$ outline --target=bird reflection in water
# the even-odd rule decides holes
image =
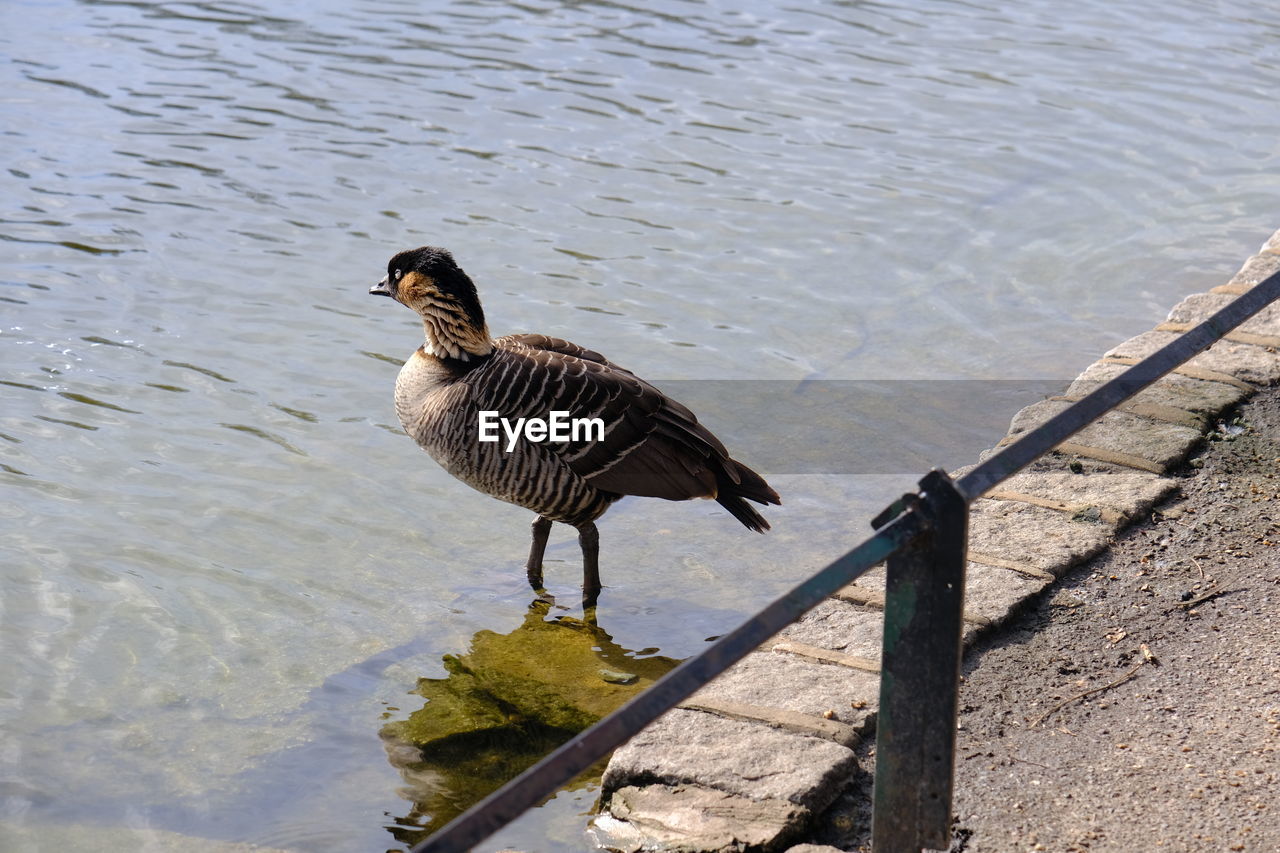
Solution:
[[[572,617],[545,592],[532,602],[522,624],[506,635],[483,629],[475,634],[467,653],[443,656],[446,678],[422,678],[412,692],[428,700],[406,720],[389,723],[380,731],[390,759],[407,784],[399,793],[414,804],[409,813],[387,827],[398,841],[412,846],[667,673],[681,661],[656,654],[656,647],[633,651],[620,647],[596,621],[596,607],[586,609],[582,618]],[[567,785],[569,791],[598,783],[603,763]]]

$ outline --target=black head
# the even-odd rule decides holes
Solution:
[[[425,246],[416,249],[403,251],[395,255],[388,264],[386,276],[370,290],[371,294],[388,296],[422,314],[439,312],[461,313],[472,326],[478,329],[484,327],[484,317],[474,283],[457,265],[449,251],[438,247]]]

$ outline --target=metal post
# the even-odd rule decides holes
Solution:
[[[888,557],[872,821],[873,853],[919,853],[922,847],[945,850],[950,847],[951,815],[958,686],[961,659],[968,506],[946,473],[935,470],[920,481],[921,494],[906,510],[923,514],[929,528],[906,546]]]

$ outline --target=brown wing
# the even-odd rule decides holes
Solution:
[[[599,418],[604,424],[604,439],[543,445],[562,459],[572,471],[598,489],[619,494],[647,496],[677,500],[718,495],[717,481],[727,474],[736,483],[736,465],[730,465],[726,449],[685,406],[665,396],[661,391],[595,352],[563,340],[539,335],[516,335],[500,338],[493,362],[484,372],[492,374],[485,384],[497,384],[502,391],[486,396],[503,416],[546,416],[553,410],[568,411],[573,418]]]
[[[599,353],[563,339],[534,333],[524,333],[505,336],[496,340],[495,345],[501,348],[527,347],[531,349],[560,353],[611,367],[626,374],[634,376],[631,372],[611,363],[606,357]]]

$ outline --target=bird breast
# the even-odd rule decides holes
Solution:
[[[479,380],[480,389],[435,358],[419,351],[402,368],[396,383],[396,409],[404,430],[451,475],[483,493],[526,507],[554,520],[576,523],[597,517],[617,496],[601,494],[543,446],[522,441],[508,453],[502,442],[478,442],[477,419],[481,406],[474,396],[493,383]]]
[[[457,451],[461,429],[452,426],[451,421],[462,415],[467,406],[468,388],[464,383],[458,383],[453,372],[438,359],[428,356],[420,348],[405,362],[397,378],[395,393],[395,406],[400,422],[407,433],[439,462],[444,463],[442,456]]]

